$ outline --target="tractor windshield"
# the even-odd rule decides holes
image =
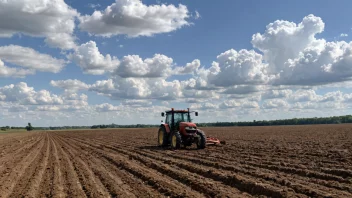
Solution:
[[[182,113],[184,112],[180,113],[182,112],[176,112],[178,113],[174,113],[174,119],[175,123],[180,122],[191,122],[190,117],[189,119],[188,113]]]

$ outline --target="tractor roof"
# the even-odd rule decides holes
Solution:
[[[189,111],[187,110],[169,110],[164,112],[169,113],[173,112],[172,111],[176,113],[186,113]]]

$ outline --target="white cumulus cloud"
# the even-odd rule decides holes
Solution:
[[[19,78],[23,78],[28,75],[32,75],[36,73],[35,72],[34,70],[24,69],[15,68],[7,67],[0,59],[0,77],[6,77]]]
[[[21,83],[7,85],[0,88],[0,103],[6,104],[8,111],[14,112],[23,109],[31,110],[36,111],[74,111],[83,109],[88,107],[88,99],[87,95],[83,94],[79,95],[76,93],[64,93],[64,95],[58,95],[54,94],[47,90],[42,90],[36,91],[33,87],[29,87],[26,82],[19,82]]]
[[[179,67],[175,68],[175,73],[178,74],[191,74],[196,72],[200,66],[200,60],[198,59],[196,59],[191,62],[192,63],[187,63],[186,66],[182,67]]]
[[[152,102],[148,100],[124,100],[121,104],[125,106],[138,107],[147,107],[152,105]]]
[[[176,80],[170,82],[160,78],[150,78],[152,79],[144,78],[126,78],[117,77],[108,80],[98,81],[92,85],[91,84],[90,90],[107,96],[113,99],[150,99],[169,100],[173,100],[182,97],[182,88],[180,82]]]
[[[43,54],[38,52],[31,48],[14,45],[10,45],[6,46],[0,46],[0,59],[4,61],[33,71],[35,70],[45,72],[51,72],[56,73],[60,72],[65,65],[66,61],[61,59],[57,59],[47,54]],[[29,72],[20,71],[25,74]]]
[[[272,100],[267,100],[263,102],[262,107],[265,109],[279,109],[277,110],[284,108],[288,108],[290,106],[288,102],[282,99],[270,99]]]
[[[219,105],[220,108],[225,109],[240,107],[241,105],[241,103],[237,100],[232,99],[230,100],[226,100]]]
[[[298,90],[293,93],[289,99],[294,102],[299,102],[314,101],[318,101],[319,97],[318,96],[314,90],[310,89],[311,90]]]
[[[253,46],[263,52],[264,56],[264,60],[269,63],[268,73],[278,74],[283,68],[284,64],[288,59],[292,59],[298,56],[300,52],[304,50],[307,46],[315,42],[316,40],[314,36],[318,33],[321,33],[324,29],[325,25],[321,18],[313,15],[307,15],[301,23],[297,24],[293,22],[278,20],[266,26],[266,30],[264,34],[257,33],[253,35],[252,42]]]
[[[107,103],[103,103],[105,104],[96,105],[95,109],[97,110],[95,111],[102,112],[117,111],[119,111],[123,108],[120,106],[115,106],[111,104]]]
[[[70,49],[75,47],[75,40],[73,33],[75,26],[74,20],[78,13],[64,2],[64,0],[13,0],[9,1],[5,0],[0,0],[0,37],[11,37],[14,35],[19,33],[36,37],[46,37],[45,41],[52,46],[64,49]]]
[[[268,81],[268,77],[264,72],[267,65],[262,62],[262,56],[254,51],[241,50],[238,52],[235,50],[231,49],[217,56],[217,66],[219,69],[219,73],[211,73],[208,78],[210,83],[218,86],[227,87],[235,85],[252,84],[259,84],[264,83]]]
[[[96,10],[92,15],[87,15],[79,17],[80,22],[79,26],[81,30],[89,32],[90,34],[109,37],[115,35],[128,35],[129,37],[146,36],[151,36],[155,34],[171,32],[189,24],[187,20],[189,16],[187,7],[181,4],[177,7],[174,5],[147,5],[143,4],[141,0],[116,0],[116,2],[109,6],[103,11]]]
[[[13,102],[20,104],[27,105],[32,105],[51,104],[63,104],[63,100],[58,96],[54,94],[51,94],[49,91],[45,90],[35,91],[33,87],[28,87],[26,83],[22,82],[19,83],[15,85],[13,84],[2,87],[0,87],[0,91],[1,99],[2,101]]]
[[[192,109],[197,110],[207,110],[216,109],[219,107],[216,105],[208,102],[206,103],[201,103],[193,104],[189,107]]]
[[[130,55],[123,57],[119,66],[114,73],[124,78],[135,77],[144,77],[148,78],[165,77],[171,74],[173,63],[173,59],[161,54],[155,54],[153,58],[148,58],[144,60],[143,60],[137,55]]]
[[[69,91],[75,91],[84,90],[88,90],[90,86],[87,84],[79,80],[75,79],[66,79],[68,80],[63,80],[53,81],[55,80],[50,81],[50,84],[55,87],[56,87]]]
[[[352,64],[352,43],[347,43],[343,41],[339,42],[330,42],[320,41],[319,47],[308,47],[303,51],[302,51],[297,58],[288,60],[285,64],[285,68],[278,79],[273,83],[277,84],[300,85],[319,85],[350,80],[352,76],[352,67],[349,66]]]
[[[81,45],[75,49],[75,52],[69,55],[68,56],[69,59],[73,60],[76,64],[80,66],[84,73],[88,74],[97,75],[101,75],[105,73],[111,72],[115,69],[116,69],[119,64],[119,60],[115,57],[111,57],[109,53],[105,56],[101,54],[99,50],[94,41],[90,41],[86,43]]]

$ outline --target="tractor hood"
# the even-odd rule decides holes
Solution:
[[[190,127],[195,128],[197,127],[195,123],[189,122],[180,122],[180,128]]]

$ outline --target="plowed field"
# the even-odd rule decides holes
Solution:
[[[126,129],[104,130],[32,132],[5,134],[0,134],[0,197],[7,197],[193,197],[352,197],[352,125],[318,125],[312,126],[239,127],[225,128],[202,128],[207,135],[214,136],[226,141],[226,145],[208,147],[204,150],[197,150],[192,148],[173,151],[156,147],[157,137],[157,129]]]

